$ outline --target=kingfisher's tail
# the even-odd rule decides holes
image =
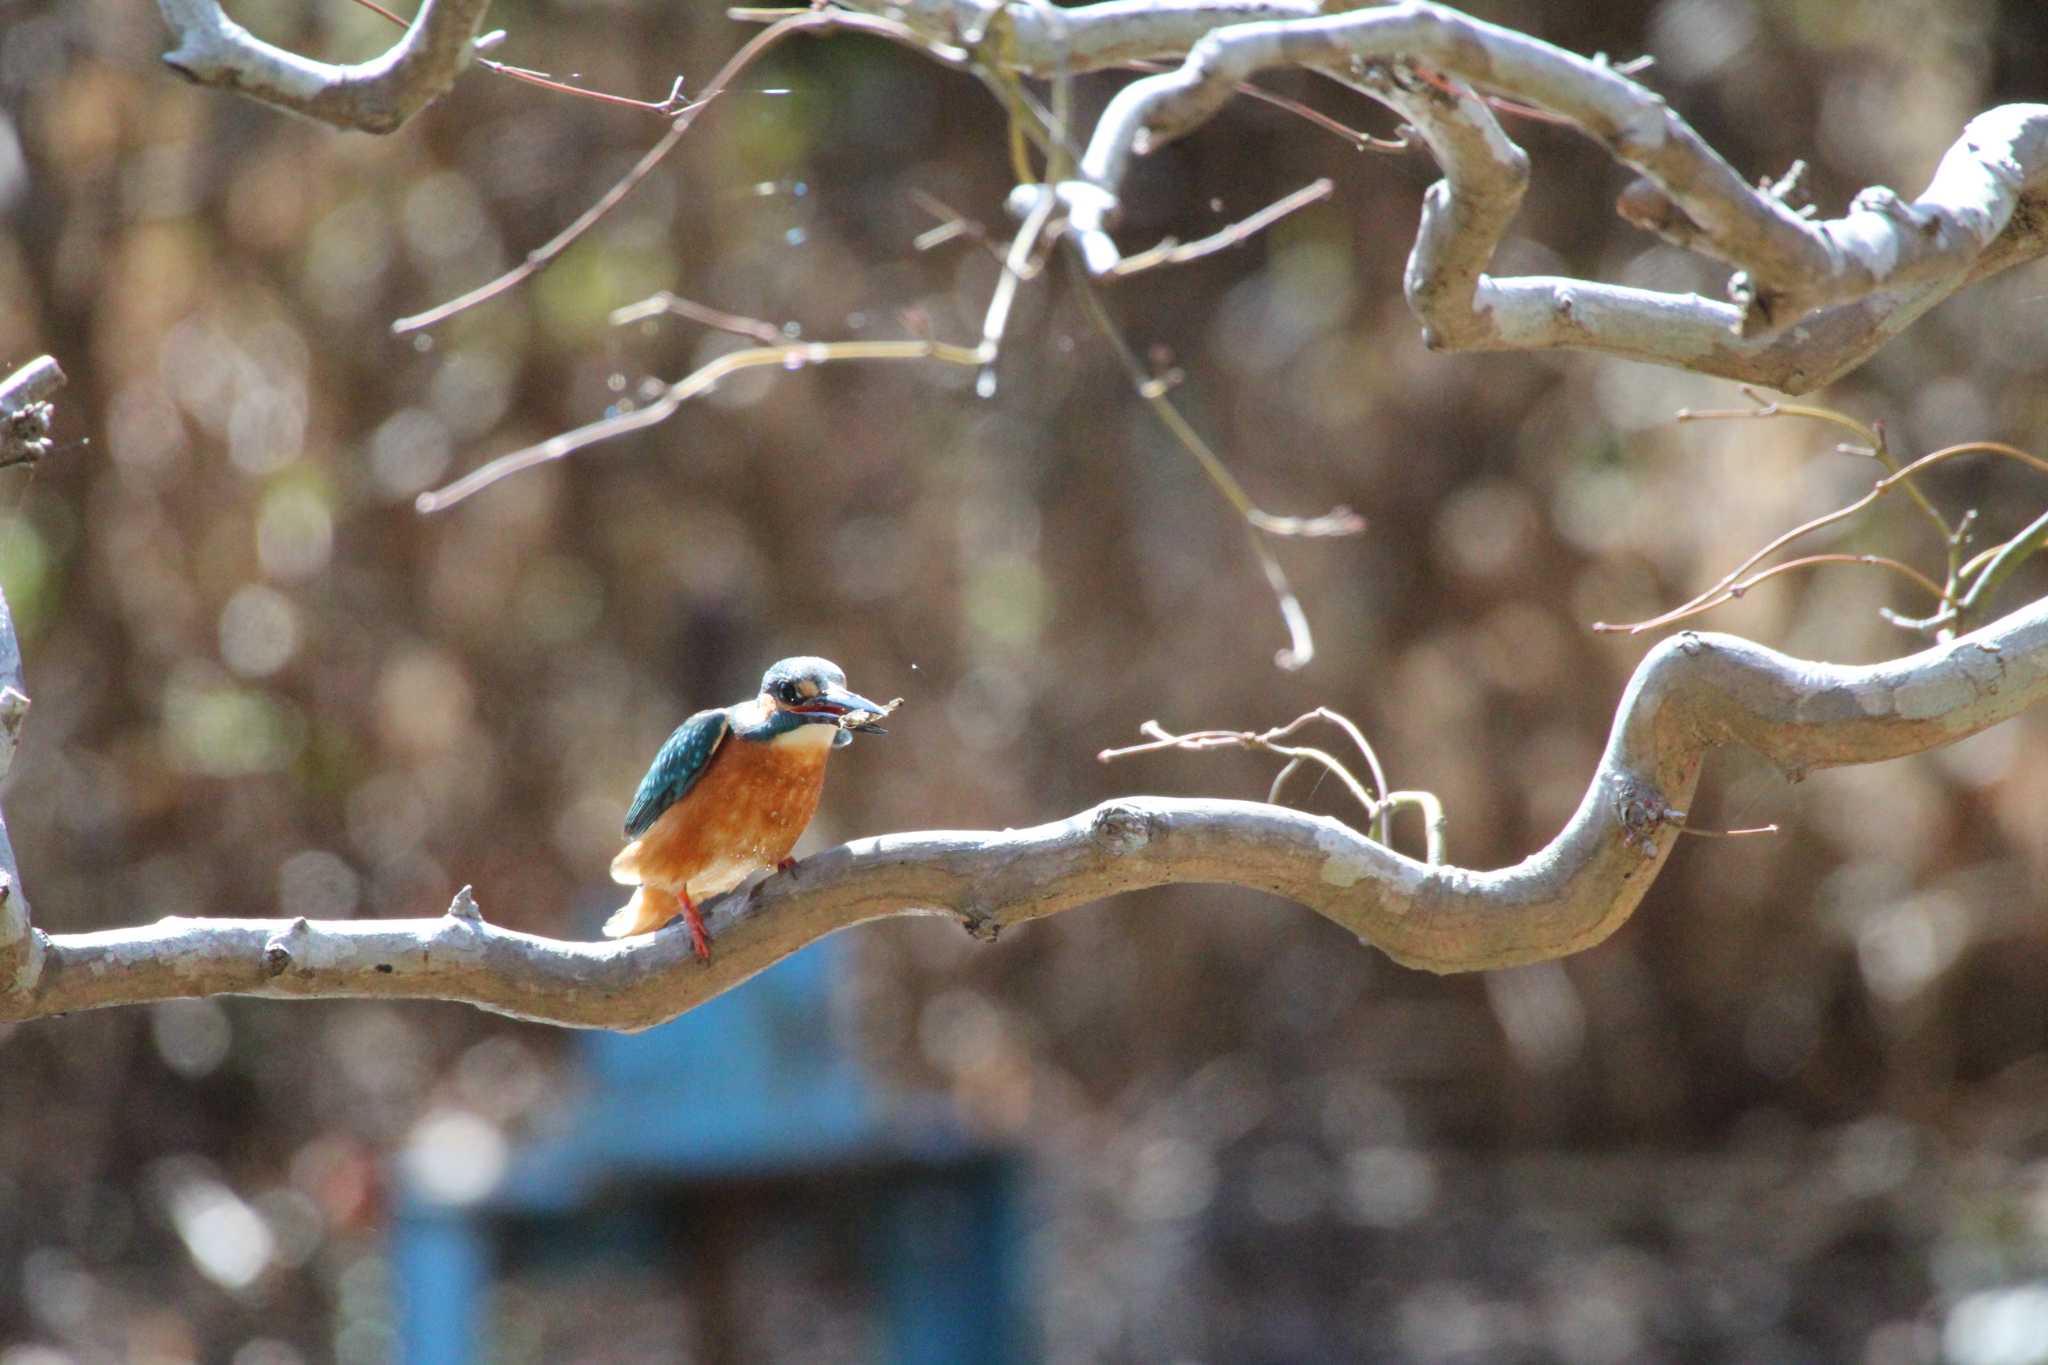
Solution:
[[[624,847],[612,860],[610,866],[610,876],[615,882],[625,885],[638,885],[643,880],[640,862],[643,840],[635,839]]]
[[[620,938],[653,932],[675,916],[679,907],[674,895],[643,884],[637,888],[629,901],[607,919],[601,930],[609,938]]]

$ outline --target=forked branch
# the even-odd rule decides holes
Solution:
[[[1963,739],[2048,696],[2048,599],[1971,634],[1885,665],[1849,667],[1800,661],[1729,636],[1681,634],[1655,648],[1640,665],[1619,709],[1606,750],[1575,816],[1548,846],[1515,866],[1489,873],[1427,864],[1394,852],[1336,821],[1257,802],[1136,797],[1112,801],[1063,821],[1015,831],[910,833],[855,841],[705,907],[718,947],[708,967],[693,959],[687,932],[669,931],[626,943],[564,943],[487,925],[466,892],[439,919],[336,922],[168,919],[147,927],[44,938],[38,968],[0,990],[0,1019],[22,1019],[95,1007],[210,994],[445,999],[560,1025],[636,1029],[661,1023],[727,990],[814,940],[854,924],[901,913],[950,915],[981,937],[1121,892],[1170,883],[1228,884],[1278,895],[1311,908],[1407,965],[1445,973],[1496,968],[1563,957],[1601,942],[1627,919],[1663,866],[1709,750],[1739,742],[1791,774],[1918,753]]]
[[[1423,0],[1338,10],[1318,0],[1121,0],[1061,9],[978,0],[844,0],[852,9],[885,8],[916,30],[990,48],[1015,73],[1044,77],[1176,57],[1182,66],[1127,85],[1104,109],[1074,176],[1052,188],[1093,272],[1114,275],[1125,257],[1110,234],[1131,161],[1204,124],[1262,71],[1292,67],[1317,72],[1391,108],[1421,135],[1445,173],[1427,195],[1404,283],[1429,345],[1455,350],[1587,349],[1802,392],[1839,378],[1955,289],[2048,252],[2048,104],[2009,104],[1972,120],[1916,200],[1876,186],[1857,196],[1844,217],[1816,221],[1791,210],[1776,187],[1752,185],[1655,93],[1603,58],[1587,58]],[[1486,272],[1529,183],[1528,158],[1494,117],[1497,104],[1574,126],[1642,176],[1616,206],[1631,223],[1736,268],[1726,302],[1563,277],[1495,277]]]
[[[351,66],[316,61],[263,41],[228,17],[215,0],[159,0],[159,9],[177,41],[163,61],[198,84],[220,87],[337,127],[377,133],[390,133],[450,88],[473,58],[478,31],[490,0],[425,0],[401,39],[379,57]]]
[[[1968,441],[1939,449],[1902,465],[1889,449],[1881,423],[1864,424],[1831,409],[1765,402],[1754,390],[1744,390],[1756,405],[1749,409],[1679,411],[1678,421],[1807,418],[1829,422],[1853,432],[1862,443],[1837,447],[1841,452],[1874,459],[1889,471],[1862,497],[1781,533],[1689,601],[1646,620],[1623,625],[1593,622],[1593,631],[1640,633],[1688,620],[1737,599],[1762,582],[1789,571],[1827,564],[1857,563],[1886,568],[1929,594],[1937,608],[1929,616],[1915,620],[1883,608],[1884,618],[1903,628],[1945,639],[1986,615],[1994,592],[2027,560],[2048,546],[2048,515],[2040,516],[2021,531],[1965,560],[1963,552],[1978,517],[1974,507],[1951,522],[1915,483],[1915,476],[1932,467],[1963,456],[1988,453],[2048,474],[2048,460],[2000,441]],[[1840,525],[1894,491],[1905,491],[1934,525],[1947,551],[1947,568],[1942,582],[1895,558],[1873,554],[1813,553],[1760,569],[1766,558],[1815,532]]]
[[[1132,268],[1110,234],[1131,160],[1195,129],[1236,97],[1274,98],[1250,80],[1273,67],[1315,71],[1393,110],[1427,145],[1445,174],[1426,196],[1404,284],[1428,345],[1451,350],[1585,349],[1805,393],[1849,372],[1949,293],[2048,252],[2048,104],[2008,104],[1972,119],[1917,199],[1871,186],[1837,219],[1808,218],[1785,204],[1789,181],[1750,183],[1627,65],[1583,56],[1425,0],[1353,8],[1317,0],[1110,0],[1070,7],[991,0],[840,0],[797,8],[732,10],[738,20],[779,19],[774,32],[875,32],[977,76],[1010,105],[1022,190],[1055,196],[1054,229],[1072,232],[1090,269],[1107,277]],[[1633,225],[1734,268],[1726,302],[1567,277],[1498,277],[1486,272],[1528,186],[1528,157],[1499,124],[1496,110],[1575,127],[1641,175],[1615,206]],[[473,57],[486,0],[425,0],[402,40],[381,57],[350,67],[316,62],[260,41],[225,16],[216,0],[158,0],[178,43],[165,60],[188,76],[341,126],[389,132],[446,89]],[[1054,187],[1038,190],[1017,150],[1027,143],[1063,151],[1071,131],[1036,103],[1021,78],[1053,79],[1057,98],[1075,74],[1177,61],[1180,65],[1134,81],[1108,103],[1073,171],[1053,165]]]

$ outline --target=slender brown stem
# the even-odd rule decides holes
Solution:
[[[657,401],[639,409],[611,416],[497,458],[444,487],[420,494],[415,501],[416,511],[430,513],[446,509],[510,475],[567,456],[596,443],[660,424],[687,402],[712,390],[723,378],[748,369],[771,367],[786,369],[857,360],[929,360],[977,368],[986,359],[983,350],[927,340],[874,340],[868,341],[798,342],[739,350],[717,358],[668,387]]]
[[[844,30],[868,33],[912,46],[946,65],[965,66],[968,54],[924,39],[902,24],[882,18],[838,11],[796,13],[759,32],[727,61],[696,101],[678,113],[667,132],[595,203],[555,237],[529,253],[520,264],[483,285],[430,310],[394,321],[393,334],[402,335],[429,328],[514,288],[546,266],[607,215],[673,151],[700,112],[767,51],[795,33]]]
[[[1124,277],[1162,266],[1182,264],[1236,246],[1295,212],[1329,198],[1335,183],[1325,176],[1208,236],[1182,244],[1170,238],[1149,250],[1124,257],[1113,271],[1114,277]]]

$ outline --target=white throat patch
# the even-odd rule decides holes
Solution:
[[[777,747],[802,751],[827,749],[838,732],[838,726],[822,723],[805,723],[794,729],[775,736],[771,743]]]

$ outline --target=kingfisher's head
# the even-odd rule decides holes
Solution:
[[[790,715],[800,724],[822,724],[839,726],[849,714],[860,713],[878,717],[888,713],[884,706],[847,690],[845,675],[838,666],[820,657],[800,656],[777,661],[763,676],[761,698],[765,711]],[[887,733],[871,722],[850,727],[868,733]]]

